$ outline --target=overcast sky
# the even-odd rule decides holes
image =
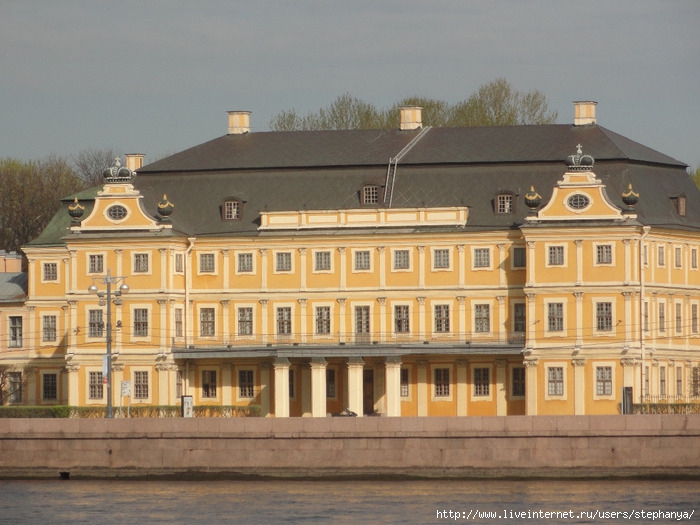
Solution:
[[[0,157],[32,159],[51,154],[69,155],[92,147],[147,154],[146,162],[226,134],[228,110],[250,110],[252,131],[268,132],[270,119],[280,111],[293,108],[302,114],[319,109],[345,92],[384,108],[409,95],[419,95],[454,102],[462,101],[483,84],[503,76],[519,91],[539,89],[559,114],[558,123],[573,123],[573,100],[597,100],[598,124],[694,166],[700,166],[700,0],[567,1],[369,0],[338,1],[128,0],[0,0]]]

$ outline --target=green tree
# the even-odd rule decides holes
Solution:
[[[699,165],[695,168],[690,167],[688,168],[691,179],[699,189],[700,187],[700,165]]]
[[[0,159],[0,248],[9,251],[19,251],[21,247],[41,233],[60,206],[59,198],[80,191],[86,187],[85,181],[78,177],[68,160],[62,157],[52,155],[40,160],[22,161],[11,158]]]
[[[382,110],[347,93],[338,97],[332,104],[302,117],[298,115],[294,109],[282,111],[270,120],[270,128],[275,131],[348,129],[396,129],[399,125],[399,106],[419,106],[423,108],[422,118],[424,126],[446,127],[469,126],[503,126],[527,124],[550,124],[555,123],[558,115],[556,111],[549,108],[546,96],[538,90],[523,92],[517,90],[504,79],[499,78],[482,86],[466,100],[452,104],[442,100],[418,96],[407,97],[395,104],[391,108]]]

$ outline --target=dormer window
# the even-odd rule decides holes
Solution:
[[[496,214],[510,214],[514,213],[514,194],[509,193],[498,194],[496,200]]]
[[[686,216],[686,195],[679,195],[671,198],[672,202],[677,213],[681,216]]]
[[[377,185],[364,185],[362,191],[362,204],[379,204],[380,187]]]
[[[227,200],[223,202],[222,211],[222,220],[237,220],[241,218],[242,212],[242,203],[237,200]]]

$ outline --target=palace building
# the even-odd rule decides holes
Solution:
[[[448,416],[538,414],[617,414],[626,402],[690,402],[700,394],[700,269],[700,193],[687,174],[685,164],[596,124],[596,102],[576,102],[574,124],[459,128],[424,128],[419,107],[402,108],[400,130],[250,132],[250,112],[228,112],[228,134],[147,165],[138,154],[106,171],[104,185],[67,198],[45,231],[23,249],[28,259],[27,295],[19,311],[4,317],[0,364],[21,375],[25,389],[13,402],[30,405],[106,406],[106,375],[111,375],[112,405],[178,405],[185,394],[197,405],[257,406],[262,416],[324,416],[349,410],[360,416]],[[18,322],[25,332],[18,342],[11,334]],[[123,397],[120,385],[127,380],[131,390]]]

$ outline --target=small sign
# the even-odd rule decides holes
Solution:
[[[103,365],[102,369],[103,381],[106,382],[108,376],[109,366],[109,356],[105,354],[104,356],[103,354]]]
[[[193,405],[193,396],[181,396],[181,402],[182,406],[181,409],[182,413],[182,417],[188,417],[190,418],[194,416]]]
[[[131,381],[122,381],[121,384],[121,395],[122,397],[126,396],[130,396],[131,392]]]

